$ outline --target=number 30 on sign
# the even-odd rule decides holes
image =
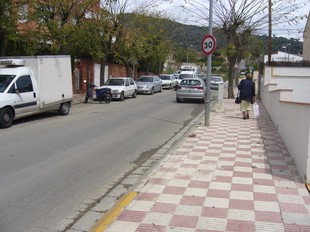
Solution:
[[[210,35],[206,35],[203,39],[202,42],[202,50],[205,55],[209,55],[211,54],[215,51],[216,45],[216,40],[214,36]]]

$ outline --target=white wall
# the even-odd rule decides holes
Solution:
[[[294,68],[266,67],[265,70],[261,95],[263,104],[279,133],[292,157],[301,176],[305,178],[305,182],[310,183],[310,92],[310,68]]]

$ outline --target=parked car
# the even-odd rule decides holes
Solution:
[[[182,80],[186,78],[198,78],[196,72],[194,71],[182,71],[179,76],[177,80],[176,86],[177,85],[179,85]]]
[[[178,103],[188,99],[193,99],[205,101],[205,97],[206,87],[205,83],[202,79],[198,78],[184,78],[177,87],[176,90],[176,100]]]
[[[214,89],[218,90],[219,89],[219,85],[224,83],[223,80],[224,79],[220,76],[211,76],[210,81],[210,89]]]
[[[112,95],[113,99],[118,99],[122,101],[123,101],[125,97],[129,97],[136,98],[137,94],[137,86],[133,79],[129,77],[112,77],[114,78],[110,78],[104,85],[104,87],[110,88],[112,92]]]
[[[170,89],[175,87],[176,83],[176,80],[173,74],[162,74],[158,77],[162,80],[162,88],[166,88]]]
[[[137,87],[137,93],[153,94],[156,92],[161,92],[162,90],[162,80],[157,76],[142,76],[136,81]]]

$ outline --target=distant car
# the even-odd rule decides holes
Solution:
[[[186,78],[198,78],[196,72],[194,71],[182,71],[179,76],[177,80],[176,86],[177,85],[179,85],[182,80]]]
[[[128,77],[112,77],[114,78],[110,78],[104,85],[104,87],[106,87],[111,88],[112,94],[113,99],[118,99],[122,101],[123,101],[125,97],[129,97],[136,98],[137,94],[137,88],[136,84],[132,78]]]
[[[214,89],[218,90],[219,89],[219,85],[224,83],[223,80],[224,79],[220,76],[211,76],[210,81],[210,89]]]
[[[173,74],[162,74],[158,77],[162,80],[162,88],[166,88],[170,89],[174,88],[176,84],[176,80]]]
[[[136,81],[137,89],[137,93],[153,94],[156,92],[161,92],[162,90],[162,81],[158,76],[154,76],[148,75],[150,76],[142,76]]]
[[[205,101],[205,97],[206,87],[205,83],[202,79],[198,78],[184,78],[177,87],[176,90],[176,100],[178,103],[188,99],[193,99],[198,100]]]

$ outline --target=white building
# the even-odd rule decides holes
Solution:
[[[280,62],[291,62],[302,61],[304,57],[296,55],[283,52],[279,51],[278,52],[277,54],[272,54],[271,57],[271,61]],[[264,58],[264,59],[265,64],[268,60],[268,55],[265,55]]]

